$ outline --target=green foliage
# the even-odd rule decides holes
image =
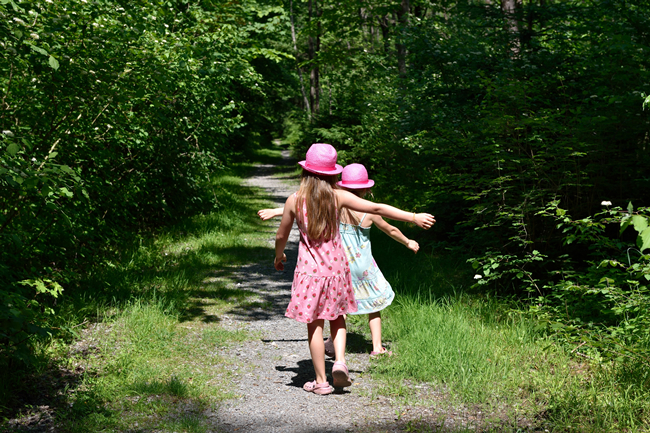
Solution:
[[[582,345],[593,348],[599,356],[615,360],[624,365],[650,365],[650,316],[647,311],[650,306],[649,284],[650,280],[650,256],[647,241],[648,208],[639,208],[635,212],[631,204],[624,210],[619,207],[608,208],[590,218],[573,221],[564,210],[557,207],[557,203],[552,203],[547,213],[557,221],[557,228],[563,230],[566,244],[576,243],[590,251],[590,259],[583,267],[563,265],[560,269],[562,280],[547,286],[549,294],[537,300],[538,304],[530,310],[547,321],[558,331],[571,341],[582,341]],[[608,226],[619,226],[623,240],[607,234]],[[630,238],[632,228],[637,234]]]
[[[0,338],[7,344],[3,349],[6,355],[17,358],[26,363],[31,363],[32,359],[30,339],[35,337],[42,338],[50,338],[54,331],[48,321],[55,315],[54,309],[50,306],[52,298],[58,298],[64,290],[57,282],[47,279],[39,279],[37,280],[25,280],[18,283],[20,287],[0,288]]]
[[[281,8],[252,0],[235,3],[222,1],[193,4],[178,0],[159,2],[113,0],[102,2],[64,0],[53,2],[32,1],[0,2],[0,131],[0,293],[11,320],[25,324],[21,329],[1,334],[1,347],[31,344],[22,333],[33,334],[47,322],[52,302],[42,299],[36,308],[35,292],[19,285],[19,281],[52,281],[72,290],[78,274],[88,269],[102,252],[142,229],[147,230],[203,212],[221,209],[225,204],[217,202],[210,178],[233,161],[248,154],[272,132],[282,99],[266,97],[287,78],[280,76],[283,61],[290,58],[271,40],[286,30],[286,18]]]
[[[647,240],[648,208],[633,209],[631,203],[626,210],[619,207],[610,207],[612,203],[604,202],[605,209],[591,217],[574,220],[554,200],[540,214],[555,221],[555,231],[559,233],[567,250],[543,255],[536,251],[519,256],[490,253],[470,260],[478,273],[475,288],[488,284],[499,287],[508,286],[527,290],[530,301],[529,313],[564,342],[579,344],[583,351],[592,351],[590,356],[603,360],[613,359],[624,365],[650,365],[650,317],[648,313],[650,305],[650,255]],[[576,252],[586,251],[586,257]],[[621,229],[612,230],[615,225]]]

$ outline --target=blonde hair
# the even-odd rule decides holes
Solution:
[[[297,193],[296,207],[295,211],[299,222],[304,228],[304,216],[303,207],[305,207],[308,218],[307,231],[307,235],[309,239],[318,243],[326,242],[336,237],[338,232],[337,203],[336,194],[333,189],[336,189],[336,175],[319,175],[303,169],[300,187]]]

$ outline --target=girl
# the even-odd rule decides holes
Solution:
[[[305,383],[303,387],[306,391],[324,395],[333,392],[333,387],[328,384],[325,369],[324,344],[322,334],[325,319],[329,320],[335,352],[335,361],[332,371],[333,386],[338,387],[350,386],[351,382],[344,358],[346,335],[345,314],[358,311],[351,284],[350,270],[343,248],[338,228],[340,210],[344,207],[356,211],[382,215],[397,220],[412,221],[422,228],[428,229],[435,221],[432,215],[409,213],[387,205],[373,203],[362,199],[347,191],[335,189],[335,176],[343,170],[336,162],[337,156],[335,149],[329,144],[316,143],[311,146],[307,153],[306,160],[299,163],[303,168],[300,189],[286,200],[280,225],[276,234],[274,268],[283,271],[286,258],[284,251],[293,222],[296,218],[300,234],[299,253],[292,286],[291,300],[286,311],[286,316],[307,324],[309,346],[316,377],[314,381]]]
[[[374,357],[385,353],[392,354],[383,347],[381,337],[381,311],[393,302],[394,294],[391,287],[377,266],[372,255],[369,237],[370,228],[373,223],[379,228],[395,240],[403,244],[415,253],[420,249],[417,242],[404,236],[400,230],[384,221],[380,215],[364,214],[360,215],[353,211],[346,209],[342,212],[339,227],[346,256],[350,265],[353,288],[359,311],[350,314],[368,314],[373,346],[370,356]],[[374,181],[369,179],[365,167],[360,164],[350,164],[342,170],[342,179],[337,185],[363,198],[374,184]],[[283,208],[265,209],[257,212],[263,220],[282,215]],[[325,355],[332,357],[336,354],[330,336],[325,342]]]

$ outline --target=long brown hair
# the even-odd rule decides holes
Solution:
[[[310,240],[318,242],[325,242],[334,238],[338,232],[337,205],[336,193],[333,191],[336,187],[336,175],[321,175],[313,173],[303,169],[300,187],[297,193],[296,207],[295,211],[299,222],[304,228],[304,220],[303,205],[305,205],[308,219],[307,230],[307,235]]]

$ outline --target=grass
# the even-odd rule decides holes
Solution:
[[[85,371],[79,384],[68,396],[69,409],[59,412],[60,425],[64,430],[73,432],[98,431],[108,427],[117,431],[130,430],[134,425],[144,429],[180,430],[195,432],[205,431],[207,425],[203,411],[223,399],[232,397],[222,384],[231,378],[231,361],[219,356],[219,348],[250,337],[246,333],[193,326],[180,321],[173,308],[161,301],[133,301],[122,310],[88,332],[80,342],[85,346],[93,349],[94,357],[82,349],[68,359],[71,368],[82,366]]]
[[[405,402],[416,403],[423,398],[414,385],[425,383],[445,392],[445,404],[479,408],[494,419],[484,428],[499,431],[515,431],[524,427],[553,431],[610,432],[629,431],[647,431],[650,419],[650,391],[637,384],[646,373],[629,371],[624,379],[618,365],[596,363],[580,357],[543,333],[541,328],[512,301],[490,297],[471,289],[473,272],[457,252],[434,252],[431,246],[425,247],[415,256],[377,230],[373,235],[373,254],[396,293],[396,300],[383,314],[382,328],[384,340],[390,343],[395,355],[373,363],[371,374],[384,383],[380,393],[402,397]],[[353,328],[369,336],[364,319],[352,316]],[[411,237],[420,235],[411,228],[404,226],[403,230]]]

